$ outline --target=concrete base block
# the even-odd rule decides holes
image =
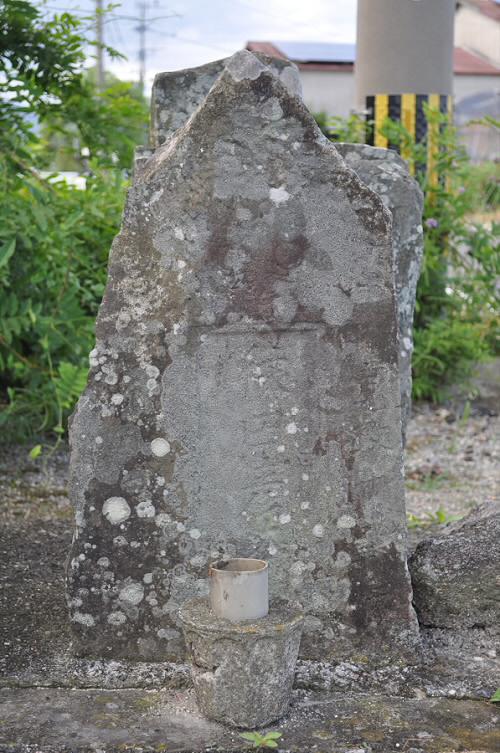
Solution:
[[[192,664],[192,677],[199,709],[207,718],[242,728],[257,728],[268,724],[283,716],[288,710],[302,630],[303,615],[295,609],[281,605],[272,605],[267,616],[256,621],[235,623],[217,617],[211,610],[207,599],[197,598],[186,602],[179,612],[186,643]]]

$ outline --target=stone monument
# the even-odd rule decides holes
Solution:
[[[71,421],[71,495],[76,508],[76,528],[68,569],[68,598],[78,651],[85,655],[178,661],[184,654],[176,613],[186,599],[206,594],[207,562],[223,556],[269,559],[271,594],[300,602],[306,614],[301,656],[325,661],[362,655],[374,659],[411,655],[419,639],[406,563],[406,527],[403,491],[398,331],[390,215],[380,198],[365,186],[321,133],[302,102],[266,62],[246,51],[226,60],[208,92],[186,120],[141,166],[128,197],[122,227],[112,247],[106,291],[99,313],[89,381]]]

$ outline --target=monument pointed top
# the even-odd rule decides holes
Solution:
[[[294,64],[283,65],[282,62],[275,58],[270,58],[263,55],[256,54],[246,50],[240,50],[225,61],[225,68],[236,81],[240,81],[246,79],[255,80],[264,72],[269,72],[278,79],[285,87],[291,95],[302,99],[302,89],[299,72]]]
[[[183,125],[204,100],[210,90],[227,68],[234,79],[256,78],[266,69],[276,76],[294,97],[302,98],[302,87],[298,68],[290,61],[270,57],[261,53],[253,53],[243,49],[229,58],[221,59],[195,68],[157,74],[153,83],[152,100],[151,144],[154,149],[164,143]]]
[[[190,111],[184,121],[156,151],[140,173],[139,182],[147,181],[155,175],[174,153],[179,155],[179,149],[186,138],[199,144],[199,148],[211,149],[220,139],[233,141],[237,131],[246,130],[250,122],[254,123],[254,137],[257,142],[262,141],[261,127],[268,128],[267,138],[279,138],[277,131],[286,130],[287,117],[293,114],[301,124],[296,135],[300,143],[305,137],[312,142],[317,141],[331,150],[333,162],[343,162],[334,148],[323,135],[311,114],[298,94],[293,71],[291,76],[283,78],[283,73],[288,69],[292,70],[291,66],[276,68],[274,59],[260,56],[246,50],[240,50],[224,61],[220,61],[223,65],[203,98],[198,95],[191,102]],[[192,84],[195,92],[200,88],[197,81]],[[242,118],[241,109],[247,109],[247,116]]]
[[[244,79],[256,80],[263,72],[267,71],[271,72],[269,67],[267,66],[253,54],[246,50],[240,50],[230,57],[225,64],[225,69],[236,81],[240,81]]]
[[[198,176],[202,174],[201,162],[214,182],[213,200],[247,199],[262,200],[276,195],[283,182],[280,176],[288,172],[296,174],[293,180],[299,180],[298,172],[305,168],[308,175],[301,182],[307,183],[315,171],[312,165],[315,159],[326,159],[322,175],[315,178],[318,183],[329,184],[331,189],[342,184],[352,196],[358,197],[351,207],[359,216],[367,231],[382,232],[388,242],[391,230],[391,216],[379,196],[361,182],[354,171],[346,165],[332,143],[324,136],[306,105],[283,80],[282,74],[286,67],[275,69],[275,60],[242,50],[224,62],[224,66],[203,98],[191,103],[191,111],[184,121],[154,153],[142,169],[137,182],[144,183],[160,179],[173,169],[186,173],[185,156],[196,149],[200,160]],[[310,155],[305,161],[294,159],[303,149]],[[275,207],[290,210],[291,203],[276,201]],[[272,157],[271,164],[266,166],[262,153]],[[191,81],[194,90],[200,89],[199,83]]]

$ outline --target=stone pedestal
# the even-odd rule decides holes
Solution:
[[[234,623],[217,617],[211,610],[207,599],[195,598],[185,603],[179,614],[192,664],[192,676],[199,708],[207,718],[242,728],[255,728],[267,725],[283,716],[288,709],[302,630],[303,615],[295,609],[279,605],[271,606],[268,616],[253,622]]]

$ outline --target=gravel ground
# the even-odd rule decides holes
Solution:
[[[464,516],[475,506],[498,498],[500,491],[500,416],[473,412],[459,416],[452,410],[423,404],[416,407],[408,429],[406,453],[406,502],[410,529],[425,527],[434,522],[446,522]]]

